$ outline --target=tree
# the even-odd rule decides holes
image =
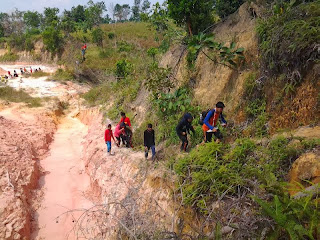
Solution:
[[[201,0],[203,1],[195,0],[168,0],[168,4],[169,14],[178,24],[186,26],[190,35],[197,34],[205,30],[213,21],[212,17],[213,13],[214,1],[210,0]]]
[[[74,32],[76,29],[76,25],[75,27],[76,22],[74,20],[72,13],[72,11],[69,11],[65,10],[61,19],[61,28],[68,33]]]
[[[46,28],[42,34],[44,44],[47,50],[51,52],[53,55],[61,51],[63,46],[63,36],[60,30],[54,27],[54,26],[50,26]]]
[[[100,28],[96,28],[92,31],[91,35],[92,33],[92,38],[93,42],[97,44],[99,46],[103,47],[103,43],[104,33],[102,29]]]
[[[141,8],[140,4],[141,6],[141,0],[134,0],[134,4],[132,8],[132,20],[135,21],[140,21],[140,16]]]
[[[216,12],[221,18],[225,18],[227,16],[235,12],[244,2],[243,0],[216,0],[215,2],[215,6]]]
[[[103,20],[102,15],[103,13],[106,9],[105,3],[103,1],[94,3],[92,0],[90,0],[88,3],[89,8],[85,9],[85,14],[87,26],[90,29],[95,26],[99,25]]]
[[[122,4],[123,18],[125,21],[128,20],[128,17],[130,13],[130,6],[128,4],[124,4],[123,6]]]
[[[108,10],[110,13],[113,21],[115,21],[115,6],[113,2],[112,1],[109,5]]]
[[[151,2],[148,0],[144,0],[142,4],[142,12],[147,14],[149,9],[150,9],[151,5]]]
[[[73,21],[79,23],[80,23],[84,21],[85,21],[86,16],[85,15],[85,10],[84,6],[80,5],[76,6],[78,7],[72,7],[71,10],[71,16]]]
[[[114,8],[114,14],[117,19],[117,21],[122,21],[123,19],[123,12],[122,5],[118,4],[116,4]]]
[[[41,23],[41,14],[36,11],[35,12],[29,11],[28,11],[24,13],[23,18],[24,21],[26,25],[29,29],[35,28],[39,28]]]
[[[57,15],[59,13],[59,9],[57,8],[45,8],[44,13],[44,22],[46,27],[53,26],[57,26],[59,22],[59,19]]]

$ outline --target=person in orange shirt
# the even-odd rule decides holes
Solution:
[[[204,134],[205,138],[205,142],[211,142],[212,140],[213,135],[217,138],[216,142],[220,142],[223,137],[220,131],[217,126],[217,124],[219,119],[222,125],[222,126],[226,127],[227,123],[222,113],[225,106],[223,102],[219,102],[216,104],[216,108],[215,108],[208,112],[203,122],[204,122],[203,126],[202,127]]]

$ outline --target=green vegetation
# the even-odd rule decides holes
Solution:
[[[277,4],[270,16],[260,20],[257,30],[260,40],[260,47],[264,65],[262,66],[273,76],[278,76],[281,74],[285,74],[286,76],[285,80],[289,80],[291,83],[296,84],[302,79],[308,69],[317,59],[317,53],[314,51],[315,47],[320,40],[319,30],[320,28],[320,1],[316,1],[312,2],[304,3],[296,6],[292,6],[288,3],[284,2],[283,5]],[[277,6],[283,10],[277,11]]]
[[[42,71],[36,71],[38,72],[33,72],[33,74],[31,76],[34,78],[38,78],[48,76],[50,75],[50,73]]]
[[[272,218],[276,223],[276,231],[270,234],[276,239],[283,237],[290,236],[290,239],[301,239],[302,235],[309,236],[312,240],[320,221],[319,208],[317,202],[310,197],[295,200],[289,197],[287,191],[287,186],[283,182],[292,162],[303,153],[320,145],[320,139],[312,140],[299,139],[298,143],[292,144],[291,139],[283,137],[279,137],[264,145],[258,144],[249,139],[237,139],[233,145],[223,145],[215,143],[210,143],[200,146],[196,149],[192,150],[190,154],[184,157],[178,159],[172,163],[172,168],[179,177],[177,185],[178,190],[182,193],[181,198],[186,206],[192,206],[206,216],[210,215],[212,203],[226,196],[231,199],[237,197],[239,193],[247,194],[247,202],[253,196],[254,200],[262,206],[263,213]],[[265,193],[273,194],[273,201],[259,200],[267,194]],[[253,207],[252,211],[259,215],[257,207],[252,203]],[[261,186],[258,192],[256,186]],[[244,195],[240,198],[244,199]],[[220,219],[217,221],[224,221]]]
[[[51,78],[53,79],[51,80],[64,81],[69,81],[74,79],[75,77],[74,78],[74,73],[67,69],[64,70],[64,69],[59,68]]]
[[[0,62],[14,62],[18,60],[19,58],[19,56],[14,53],[10,52],[5,54],[1,56],[0,57]]]
[[[29,107],[40,107],[41,105],[41,99],[39,98],[34,98],[22,90],[17,91],[12,88],[12,87],[7,86],[5,87],[1,87],[0,90],[0,99],[1,99],[12,102],[22,102],[26,103]]]

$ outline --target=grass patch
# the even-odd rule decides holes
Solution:
[[[31,74],[30,77],[37,78],[48,76],[50,76],[50,73],[41,71],[36,71],[38,72],[33,72],[32,76]]]
[[[260,48],[264,66],[268,73],[274,76],[285,74],[287,79],[291,80],[291,82],[296,82],[302,79],[308,68],[310,66],[318,59],[317,51],[314,50],[319,42],[320,38],[319,30],[320,26],[320,1],[313,1],[315,2],[303,3],[292,8],[289,3],[283,3],[282,10],[281,12],[273,12],[271,16],[261,20],[258,25],[257,30],[260,40]]]
[[[74,76],[73,72],[67,69],[66,70],[59,68],[52,77],[52,80],[63,81],[70,81],[74,80]]]
[[[17,54],[10,52],[5,54],[1,56],[0,57],[0,62],[14,62],[18,60],[19,58],[19,56]]]
[[[32,97],[27,93],[22,90],[17,91],[11,87],[7,86],[6,87],[0,88],[0,98],[7,101],[12,102],[25,102],[30,107],[40,107],[41,105],[41,99]]]

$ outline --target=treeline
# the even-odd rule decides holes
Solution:
[[[0,41],[2,47],[6,47],[10,50],[15,49],[20,51],[25,50],[30,51],[34,49],[34,44],[36,40],[42,37],[47,50],[54,54],[62,50],[63,44],[63,39],[71,33],[78,31],[82,31],[86,32],[101,24],[130,21],[141,21],[140,15],[143,14],[147,16],[150,12],[151,4],[148,0],[135,0],[133,6],[116,4],[111,3],[107,7],[104,1],[96,2],[90,1],[85,5],[80,5],[73,7],[69,10],[65,10],[61,13],[58,8],[45,8],[43,13],[36,11],[21,11],[17,9],[11,13],[0,13]]]
[[[45,8],[43,13],[35,11],[21,11],[17,9],[11,13],[0,13],[0,47],[4,47],[10,49],[33,51],[35,42],[41,37],[47,50],[54,54],[62,52],[64,41],[71,33],[81,31],[85,32],[93,30],[94,32],[95,43],[102,45],[102,31],[98,26],[102,24],[130,21],[149,21],[156,25],[157,30],[167,28],[167,22],[171,19],[177,24],[188,28],[189,35],[198,34],[214,22],[216,18],[222,18],[236,11],[243,2],[242,0],[238,1],[230,0],[225,1],[217,0],[205,0],[201,1],[193,0],[188,1],[176,0],[171,0],[165,1],[162,5],[158,3],[152,6],[149,0],[134,0],[132,7],[128,4],[118,4],[110,3],[107,7],[104,1],[94,2],[91,0],[85,5],[78,5],[62,12],[57,8]]]

